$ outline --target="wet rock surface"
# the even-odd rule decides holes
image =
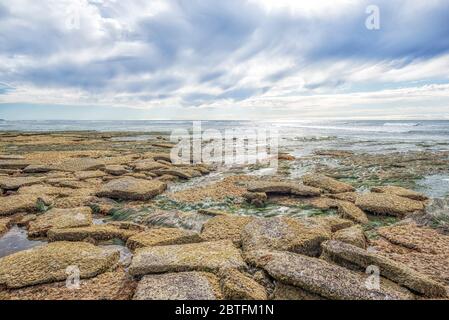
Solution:
[[[366,249],[367,245],[367,240],[363,230],[363,228],[358,225],[340,230],[333,234],[332,239],[335,240],[347,243],[363,249]]]
[[[302,177],[304,184],[313,187],[319,188],[325,190],[330,193],[338,193],[351,192],[355,190],[355,188],[347,183],[341,182],[337,180],[324,175],[319,175],[313,174],[315,175],[306,175]]]
[[[98,193],[97,191],[97,196],[102,197],[106,197],[114,199],[129,200],[148,200],[161,193],[166,189],[166,184],[162,182],[158,181],[153,181],[138,179],[131,177],[126,177],[114,180],[113,180],[103,186],[103,187]]]
[[[266,289],[263,286],[247,275],[236,269],[228,268],[224,268],[220,270],[220,276],[221,280],[220,282],[222,291],[224,296],[227,300],[267,300],[268,297]]]
[[[259,192],[281,194],[290,194],[300,196],[317,196],[321,194],[321,189],[303,185],[302,184],[293,182],[271,181],[256,181],[248,184],[248,191],[253,192]]]
[[[242,247],[244,251],[249,251],[265,249],[289,251],[314,256],[320,255],[320,243],[330,238],[330,231],[326,228],[312,220],[302,220],[283,217],[274,217],[276,218],[257,219],[246,225],[242,232]]]
[[[60,229],[52,229],[47,232],[48,240],[52,242],[57,241],[92,241],[90,242],[104,241],[114,239],[119,239],[123,241],[127,241],[129,237],[130,237],[141,232],[137,230],[132,230],[121,228],[118,226],[110,224],[102,224],[100,225],[93,225],[85,227],[70,228]]]
[[[4,197],[0,198],[1,200],[0,212],[0,216],[7,216],[12,215],[16,213],[23,212],[32,212],[37,209],[37,205],[38,197],[26,195],[11,195],[13,196]]]
[[[364,270],[369,266],[374,265],[378,267],[381,275],[394,281],[418,293],[431,297],[445,297],[447,294],[444,286],[422,274],[419,273],[404,265],[382,256],[343,242],[331,240],[327,242],[323,243],[323,253],[329,258],[337,262],[342,261],[357,265]]]
[[[136,276],[154,273],[192,271],[199,271],[218,272],[220,268],[229,267],[240,269],[244,268],[245,264],[241,256],[240,250],[235,247],[231,241],[227,240],[222,241],[206,242],[190,244],[150,247],[138,249],[135,254],[129,271],[132,275]]]
[[[263,165],[224,168],[197,163],[175,164],[171,162],[167,135],[140,133],[150,140],[128,140],[130,133],[110,132],[62,132],[57,134],[37,133],[0,135],[0,299],[292,299],[446,299],[442,290],[449,282],[448,201],[442,192],[438,199],[433,196],[435,184],[443,186],[449,171],[449,151],[409,151],[378,154],[372,152],[323,149],[324,144],[337,143],[333,138],[300,141],[318,145],[319,151],[308,145],[281,151],[278,171],[274,172]],[[380,265],[380,289],[367,288],[366,263]],[[80,290],[66,289],[67,267],[80,266],[81,275]]]
[[[375,214],[384,215],[390,215],[394,216],[403,217],[410,213],[417,211],[420,211],[424,209],[424,205],[422,202],[403,197],[398,196],[393,194],[377,193],[367,193],[358,196],[356,200],[355,205],[364,210]]]
[[[79,287],[75,289],[67,287],[66,281],[40,285],[19,289],[6,290],[0,291],[0,300],[129,300],[132,298],[136,284],[130,276],[123,270],[107,272],[90,279],[81,279]]]
[[[78,207],[80,208],[62,209],[52,209],[41,215],[37,216],[34,220],[29,222],[28,227],[28,233],[30,237],[45,237],[50,229],[61,229],[77,227],[82,227],[90,225],[92,222],[92,210],[88,207]]]
[[[238,246],[240,246],[242,241],[241,235],[242,231],[245,227],[249,223],[255,218],[251,217],[241,216],[225,215],[221,215],[212,218],[205,222],[202,229],[200,236],[203,241],[231,240]]]
[[[132,250],[145,247],[170,245],[191,243],[200,242],[201,240],[200,236],[197,232],[175,228],[153,228],[147,231],[142,232],[130,237],[127,241],[126,246]]]
[[[405,289],[399,286],[389,282],[382,283],[379,289],[374,288],[370,290],[366,288],[366,279],[365,275],[327,262],[321,259],[306,256],[288,252],[253,251],[246,255],[246,261],[262,268],[268,272],[272,277],[279,281],[302,289],[309,292],[329,299],[348,300],[380,300],[413,299],[412,293]]]
[[[147,275],[142,278],[138,285],[133,299],[136,300],[218,300],[222,298],[218,279],[214,274],[203,272],[180,272],[178,273],[170,273],[158,275]]]
[[[8,288],[19,288],[38,284],[55,282],[65,280],[67,277],[66,269],[71,266],[77,266],[81,278],[91,278],[106,271],[115,266],[119,258],[119,252],[114,252],[106,251],[87,243],[58,242],[44,245],[9,255],[0,259],[0,284],[4,285]]]

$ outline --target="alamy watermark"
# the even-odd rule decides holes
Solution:
[[[255,128],[229,128],[221,131],[217,129],[212,129],[202,130],[202,125],[200,121],[193,122],[192,130],[182,129],[176,129],[171,133],[170,141],[177,144],[171,151],[171,160],[173,164],[196,164],[200,163],[219,166],[240,166],[256,164],[263,164],[277,171],[278,163],[278,147],[279,135],[277,130],[273,128],[253,127]]]
[[[380,30],[380,8],[376,5],[371,5],[367,6],[365,11],[368,16],[365,21],[365,27],[369,30]]]
[[[77,265],[71,265],[66,268],[66,272],[67,276],[66,281],[66,288],[70,290],[76,290],[80,289],[80,271]]]

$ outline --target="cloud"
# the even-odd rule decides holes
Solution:
[[[282,117],[282,110],[294,110],[299,114],[319,114],[336,117],[346,105],[354,106],[354,112],[363,115],[365,106],[379,104],[378,110],[391,107],[393,101],[406,101],[418,109],[449,102],[446,94],[435,97],[420,94],[424,89],[431,94],[449,89],[444,84],[449,82],[447,71],[449,64],[449,22],[444,14],[449,11],[449,2],[442,0],[419,0],[379,1],[381,29],[372,31],[365,28],[366,8],[370,1],[291,1],[275,0],[250,1],[230,0],[226,1],[184,0],[151,1],[137,0],[124,1],[108,0],[44,0],[37,2],[29,0],[4,0],[0,6],[0,103],[34,103],[123,107],[157,110],[163,114],[190,117],[192,107],[219,116],[248,117],[248,110],[264,109],[263,117]],[[384,94],[394,91],[396,99],[391,100]],[[434,84],[444,86],[435,91],[427,87]],[[407,88],[407,97],[400,97],[403,89]]]

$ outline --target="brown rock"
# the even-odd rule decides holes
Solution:
[[[142,160],[135,163],[134,164],[134,169],[137,171],[151,171],[161,169],[165,169],[168,167],[153,160]]]
[[[190,271],[199,271],[218,272],[219,269],[225,267],[233,267],[239,269],[245,268],[245,264],[241,256],[240,250],[235,247],[231,241],[227,240],[222,241],[206,242],[178,245],[148,247],[142,248],[137,250],[132,261],[129,271],[131,275],[138,276],[153,273]]]
[[[227,300],[268,300],[266,289],[250,277],[244,274],[236,269],[229,268],[225,268],[220,270],[219,274],[221,279],[220,281],[223,294]]]
[[[446,297],[446,288],[442,285],[424,275],[417,272],[402,264],[373,252],[368,251],[349,244],[333,240],[325,242],[322,246],[324,255],[337,263],[344,262],[348,262],[353,265],[357,265],[364,270],[369,266],[374,265],[378,267],[381,275],[416,292],[432,297]]]
[[[303,181],[305,185],[314,187],[322,189],[327,191],[331,193],[338,193],[351,192],[355,190],[354,187],[346,183],[341,182],[332,178],[319,174],[309,174],[302,177]]]
[[[340,218],[338,216],[330,215],[328,216],[316,216],[308,218],[308,219],[316,222],[325,226],[333,233],[338,231],[342,229],[348,228],[354,225],[352,221]]]
[[[169,175],[178,177],[184,179],[190,179],[193,177],[191,173],[187,172],[186,170],[178,169],[173,169],[169,168],[171,169],[161,169],[153,170],[151,171],[159,176],[168,175]]]
[[[121,165],[107,165],[104,170],[109,174],[116,176],[124,175],[125,174],[129,172],[129,170],[127,170],[125,166]]]
[[[356,225],[349,228],[343,229],[333,234],[332,239],[335,240],[351,244],[352,245],[356,246],[363,249],[366,249],[367,245],[367,243],[365,235],[362,227],[358,225]]]
[[[34,164],[28,166],[22,171],[25,173],[44,173],[52,171],[52,167],[48,165]]]
[[[298,287],[293,286],[285,284],[281,282],[277,281],[275,287],[274,294],[274,300],[326,300],[320,296],[306,291]]]
[[[135,284],[131,277],[123,270],[111,272],[106,272],[97,276],[94,278],[81,280],[79,289],[68,289],[65,281],[48,284],[43,284],[20,289],[0,291],[0,300],[128,300],[132,298],[135,288]]]
[[[296,159],[295,157],[289,154],[284,153],[280,153],[278,156],[278,160],[292,161]]]
[[[413,299],[414,297],[408,290],[388,281],[382,281],[379,289],[367,287],[365,274],[349,270],[334,264],[329,263],[323,260],[289,252],[269,251],[264,250],[260,251],[253,251],[246,254],[245,259],[250,263],[266,270],[272,277],[281,282],[293,286],[298,287],[308,292],[328,299],[349,300],[368,300]]]
[[[102,197],[106,197],[114,199],[131,200],[139,200],[143,201],[148,200],[159,194],[161,194],[167,187],[165,183],[158,181],[153,181],[138,179],[131,177],[123,177],[109,182],[105,185],[102,188],[98,193],[97,191],[97,196]]]
[[[0,236],[1,236],[8,231],[12,224],[13,219],[11,218],[0,218]]]
[[[380,193],[392,194],[414,200],[420,201],[424,201],[428,199],[428,197],[421,193],[401,187],[397,186],[377,186],[379,187],[375,187],[371,188],[371,192]]]
[[[297,183],[292,182],[270,181],[255,181],[247,184],[248,191],[253,192],[259,192],[281,194],[290,194],[300,196],[317,196],[321,194],[321,190],[316,188],[307,186]]]
[[[357,206],[350,202],[343,201],[339,201],[338,204],[338,212],[341,216],[342,218],[349,219],[357,223],[361,224],[365,224],[369,222],[367,215],[359,208]]]
[[[52,229],[47,232],[48,240],[52,242],[57,241],[84,241],[88,240],[103,241],[115,239],[120,239],[123,241],[127,241],[129,237],[141,232],[140,231],[124,229],[114,225],[106,224],[101,225],[93,225],[85,227],[72,228],[60,229]]]
[[[246,225],[241,234],[242,240],[242,247],[244,251],[248,251],[264,249],[289,251],[314,256],[318,256],[321,250],[320,243],[330,238],[330,230],[322,225],[312,220],[301,220],[293,218],[283,217],[255,219]]]
[[[37,218],[29,223],[28,228],[28,235],[31,237],[45,237],[47,233],[50,229],[60,229],[78,227],[89,226],[92,222],[92,210],[88,207],[77,207],[79,208],[67,209],[60,209],[54,208],[41,215],[37,216]]]
[[[243,216],[227,215],[220,215],[222,216],[217,216],[210,219],[204,223],[200,236],[203,241],[232,240],[235,245],[240,246],[241,244],[241,233],[245,226],[255,218],[251,217]]]
[[[364,210],[375,214],[386,215],[390,215],[394,216],[403,217],[409,213],[423,210],[424,206],[422,202],[417,201],[402,197],[397,196],[392,194],[378,193],[367,193],[358,196],[355,205]]]
[[[449,254],[447,253],[434,254],[421,252],[404,247],[392,244],[383,238],[378,238],[380,239],[371,240],[371,245],[370,249],[397,262],[404,264],[420,273],[426,275],[434,280],[444,284],[449,282]]]
[[[14,214],[20,212],[25,212],[34,211],[37,209],[37,205],[38,197],[30,195],[11,195],[13,196],[1,197],[0,216],[5,216]]]
[[[43,181],[43,178],[37,177],[0,177],[0,188],[4,189],[5,190],[15,190],[21,188],[19,187],[28,186],[40,183]]]
[[[355,203],[356,199],[357,199],[358,193],[354,192],[343,192],[345,193],[329,194],[328,196],[333,199],[345,201]]]
[[[26,160],[0,160],[0,168],[3,169],[23,169],[30,165],[31,163],[30,161]]]
[[[18,288],[45,283],[49,283],[66,280],[67,276],[67,268],[71,266],[75,266],[80,270],[80,279],[93,277],[106,271],[115,266],[119,258],[119,253],[104,250],[87,243],[56,242],[12,254],[0,259],[0,285],[4,285],[8,288]]]
[[[139,233],[129,238],[126,244],[129,249],[133,250],[144,247],[155,246],[159,246],[181,244],[200,242],[201,239],[198,233],[192,231],[175,228],[154,228],[147,231]]]
[[[172,273],[157,275],[147,275],[142,278],[138,285],[134,296],[134,300],[217,300],[222,299],[218,279],[214,274],[203,272],[180,272],[178,273]]]
[[[268,199],[267,194],[263,192],[248,192],[244,194],[243,193],[243,198],[245,198],[247,202],[256,206],[257,207],[263,207]]]
[[[52,166],[53,170],[72,172],[85,171],[95,170],[100,169],[104,167],[104,162],[100,160],[91,158],[84,157],[82,158],[73,158],[65,160],[58,164]]]
[[[435,254],[449,254],[449,236],[444,235],[433,229],[428,227],[420,227],[413,223],[408,223],[406,224],[402,224],[379,228],[377,231],[379,235],[386,239],[392,243],[398,245],[424,253]]]
[[[75,177],[80,180],[83,180],[97,178],[101,178],[107,175],[102,171],[98,170],[94,170],[92,171],[83,171],[75,172]]]

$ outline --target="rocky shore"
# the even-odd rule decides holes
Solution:
[[[261,168],[250,166],[226,169],[204,164],[176,165],[171,163],[169,152],[172,145],[162,133],[145,133],[149,139],[128,141],[129,133],[70,132],[29,134],[9,132],[0,134],[0,299],[133,299],[138,300],[171,299],[293,300],[332,299],[376,300],[447,299],[449,279],[449,235],[447,202],[416,191],[415,182],[425,174],[449,173],[449,153],[444,151],[393,153],[388,156],[337,150],[321,150],[300,159],[283,152],[279,157],[279,169],[276,175],[265,176],[258,173]],[[76,288],[66,285],[73,274],[81,280]],[[299,167],[305,170],[297,177],[291,173]]]

